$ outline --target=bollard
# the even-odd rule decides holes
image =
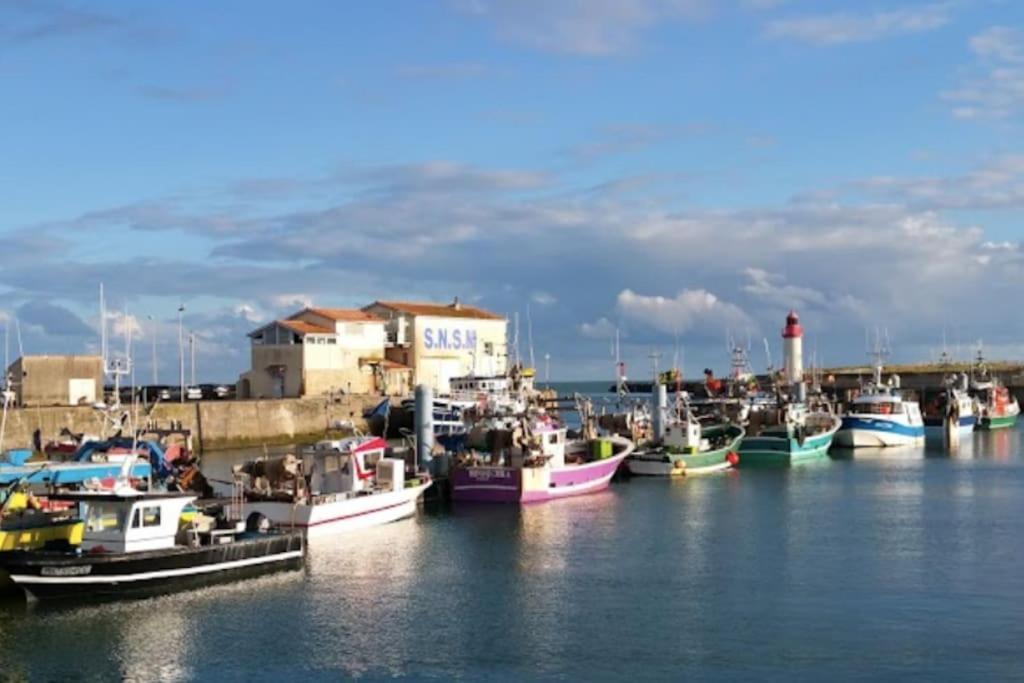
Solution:
[[[663,384],[658,383],[653,386],[652,401],[652,428],[654,441],[661,442],[664,440],[666,428],[667,398],[667,387]]]
[[[418,467],[430,471],[434,441],[433,416],[433,399],[431,387],[419,383],[415,389],[415,421],[416,458]]]

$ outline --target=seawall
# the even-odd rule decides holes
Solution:
[[[330,432],[345,431],[352,426],[364,431],[367,426],[362,416],[365,408],[375,406],[381,399],[370,395],[347,395],[330,399],[324,398],[212,401],[197,401],[185,403],[158,403],[148,411],[140,409],[139,424],[168,429],[173,423],[180,423],[181,428],[191,430],[195,448],[203,450],[278,444],[317,439]],[[103,428],[103,413],[91,407],[32,407],[11,409],[7,418],[5,448],[31,447],[34,431],[39,430],[42,443],[59,438],[63,427],[77,433],[100,434]]]

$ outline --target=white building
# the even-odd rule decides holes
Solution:
[[[508,351],[506,339],[507,319],[502,316],[462,303],[456,298],[452,304],[419,303],[392,301],[377,301],[362,310],[385,322],[386,346],[386,358],[396,363],[412,368],[412,383],[427,384],[439,393],[448,393],[450,389],[449,379],[471,374],[482,375],[497,375],[506,373]]]
[[[238,396],[252,398],[275,398],[313,396],[335,393],[373,393],[406,394],[410,389],[410,369],[385,358],[385,321],[367,312],[355,309],[307,308],[283,320],[277,320],[263,326],[249,334],[251,342],[251,369],[240,378]]]

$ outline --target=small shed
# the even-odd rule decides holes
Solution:
[[[7,374],[17,405],[26,407],[43,406],[67,406],[92,404],[103,397],[103,362],[101,356],[71,355],[35,355],[21,357],[8,367]]]

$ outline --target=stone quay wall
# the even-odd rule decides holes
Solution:
[[[365,431],[367,426],[362,416],[365,409],[376,405],[382,398],[370,395],[347,395],[329,398],[204,401],[158,403],[148,411],[139,409],[139,425],[170,429],[175,423],[192,432],[194,447],[200,451],[240,447],[280,444],[317,439],[326,434],[349,431],[352,427]],[[34,431],[39,430],[42,443],[58,439],[64,427],[75,433],[101,434],[104,418],[100,411],[91,407],[27,407],[8,410],[4,448],[32,447]]]

